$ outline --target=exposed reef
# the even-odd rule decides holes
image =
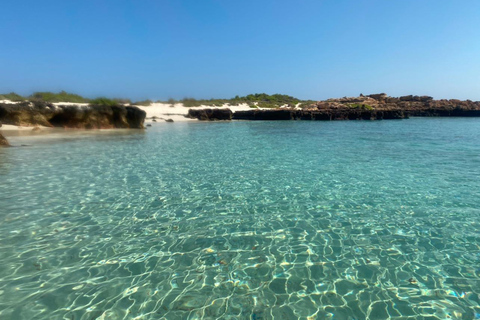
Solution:
[[[0,103],[0,121],[6,124],[22,126],[38,126],[89,129],[133,128],[143,128],[146,115],[145,111],[133,106],[110,106],[90,105],[86,106],[74,105],[56,105],[39,102],[24,102],[16,104],[10,104]]]

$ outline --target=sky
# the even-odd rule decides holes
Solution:
[[[88,0],[76,1],[54,0],[3,1],[0,22],[0,93],[15,92],[26,95],[36,91],[69,91],[93,98],[99,96],[130,98],[134,100],[194,97],[198,99],[226,98],[253,93],[280,93],[313,100],[384,92],[392,96],[412,94],[446,98],[480,100],[480,0],[474,0],[171,0]]]

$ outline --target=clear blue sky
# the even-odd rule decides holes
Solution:
[[[55,91],[63,89],[91,97],[99,96],[161,99],[190,97],[203,98],[225,98],[259,92],[288,94],[305,99],[315,99],[383,92],[396,96],[407,94],[425,94],[440,98],[455,98],[480,100],[480,0],[474,0],[182,0],[84,0],[80,1],[58,0],[18,0],[3,2],[0,23],[0,92],[14,91],[24,94],[42,90]]]

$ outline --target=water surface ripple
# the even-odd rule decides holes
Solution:
[[[350,319],[480,319],[480,119],[412,119],[407,121],[178,123],[157,125],[144,132],[136,131],[58,136],[12,137],[11,143],[30,147],[0,149],[0,319]]]

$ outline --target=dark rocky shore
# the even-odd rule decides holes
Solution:
[[[340,109],[330,110],[305,110],[283,109],[277,109],[275,110],[258,110],[238,111],[233,114],[233,119],[236,120],[319,120],[323,121],[342,120],[371,120],[394,119],[401,119],[408,118],[407,114],[398,110],[387,110],[383,111],[369,110],[344,110]]]
[[[83,129],[104,129],[123,128],[140,129],[144,128],[144,123],[146,116],[146,112],[137,107],[120,105],[110,106],[90,105],[86,106],[72,105],[62,105],[58,106],[41,102],[21,102],[23,103],[12,104],[0,103],[0,123],[21,126],[30,126],[34,127],[39,126],[68,128]],[[3,135],[0,134],[0,147],[9,146],[8,142]]]
[[[349,98],[331,99],[318,102],[303,109],[288,108],[270,109],[254,109],[246,111],[238,111],[234,113],[228,109],[190,109],[188,116],[201,120],[321,120],[325,121],[340,120],[374,120],[405,119],[411,116],[426,117],[480,117],[480,102],[454,100],[435,100],[428,96],[405,96],[397,98],[391,97],[385,94],[374,94],[372,95]]]
[[[11,104],[0,103],[0,123],[21,126],[39,126],[68,128],[89,129],[133,128],[138,129],[143,128],[146,115],[145,111],[133,106],[121,106],[123,105],[110,106],[88,105],[89,106],[67,105],[62,105],[58,106],[41,102],[21,102],[23,103]]]

